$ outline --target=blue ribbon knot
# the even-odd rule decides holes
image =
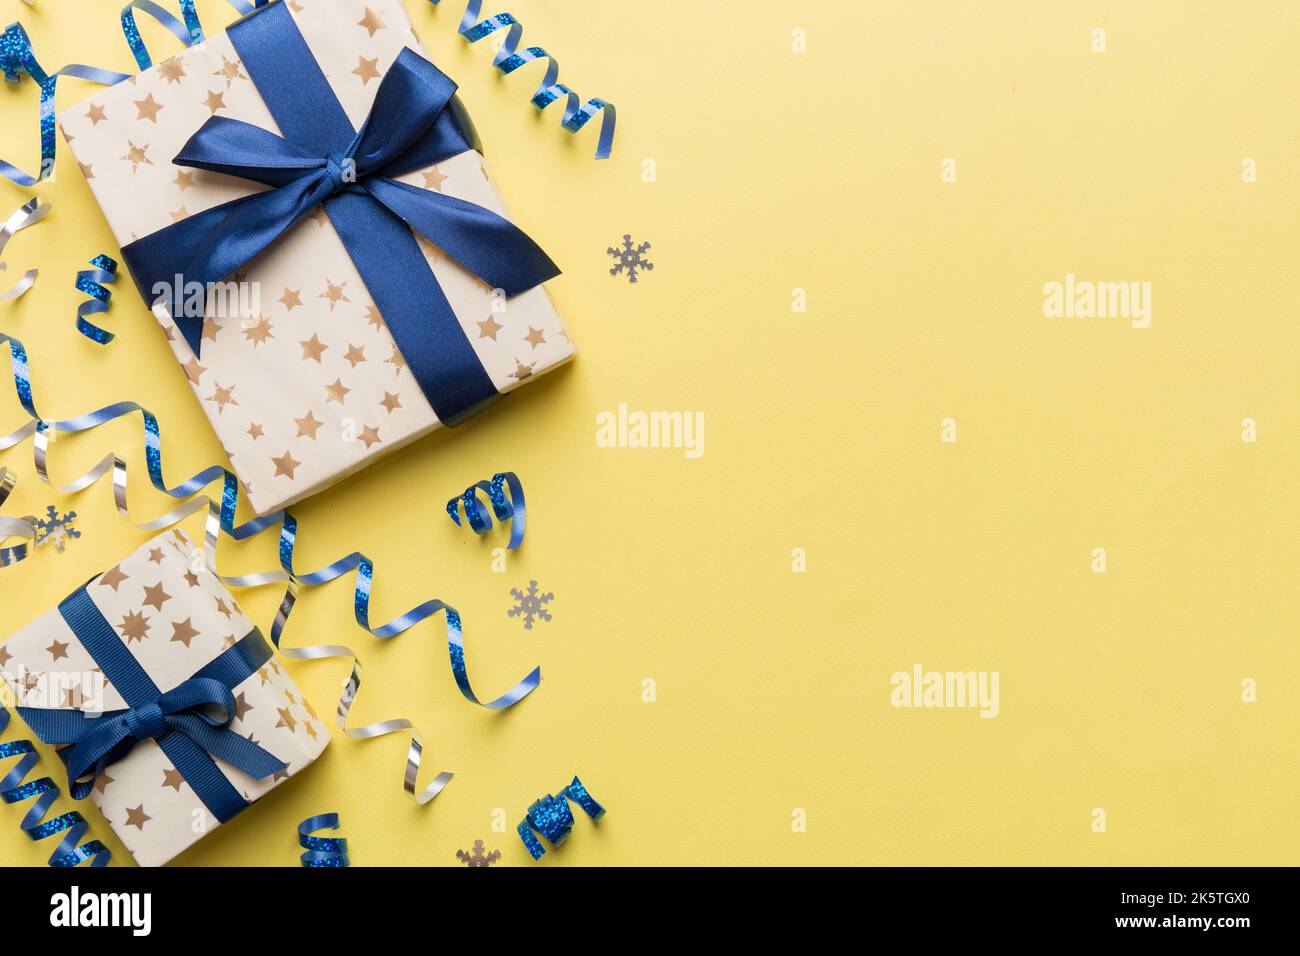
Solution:
[[[482,281],[511,298],[559,274],[558,268],[540,247],[518,227],[484,207],[397,181],[397,177],[478,147],[472,127],[455,97],[456,84],[422,56],[405,47],[382,79],[366,123],[355,130],[284,4],[272,4],[231,25],[227,33],[283,135],[229,117],[213,116],[187,141],[173,163],[234,176],[272,187],[198,213],[126,245],[122,252],[146,302],[154,302],[161,289],[172,289],[173,307],[180,292],[173,286],[222,281],[257,256],[316,207],[322,205],[417,382],[441,421],[453,424],[498,395],[413,236],[413,229]],[[171,315],[197,357],[201,353],[203,316],[189,316],[174,306]]]

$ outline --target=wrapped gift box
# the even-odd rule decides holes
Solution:
[[[194,557],[201,553],[183,532],[173,531],[153,539],[0,645],[0,673],[16,700],[18,713],[41,739],[57,745],[80,733],[80,741],[117,718],[139,736],[127,738],[97,775],[84,774],[79,782],[140,865],[161,865],[318,757],[330,739],[328,731],[224,585]],[[182,731],[150,727],[149,699],[163,699],[162,708],[191,721],[231,718],[225,730],[257,746],[284,766],[258,779],[189,741],[176,741]],[[234,712],[226,715],[218,704],[192,704],[183,711],[157,695],[179,696],[197,674],[228,685]],[[52,729],[68,710],[86,715],[75,733]],[[58,752],[67,761],[76,748],[69,745]],[[69,781],[69,790],[75,798],[78,784]]]
[[[568,333],[541,285],[503,291],[461,265],[464,255],[449,253],[416,230],[405,230],[416,241],[404,262],[427,266],[450,307],[445,329],[395,337],[393,315],[401,307],[422,308],[399,288],[368,288],[337,229],[336,204],[317,205],[264,251],[226,277],[215,292],[196,298],[178,287],[165,302],[146,286],[131,245],[230,201],[266,191],[266,184],[172,161],[211,117],[233,118],[278,134],[282,131],[267,102],[268,64],[244,61],[233,37],[261,17],[268,32],[301,43],[322,74],[354,130],[362,128],[393,65],[407,49],[426,57],[399,0],[296,0],[271,4],[218,34],[63,112],[57,119],[120,246],[254,507],[261,514],[310,495],[383,455],[443,425],[423,384],[431,377],[416,362],[438,362],[455,353],[493,398],[564,362],[575,354]],[[469,149],[391,177],[400,184],[457,199],[510,219],[478,149]],[[455,99],[447,109],[471,145],[478,141]],[[452,425],[486,400],[469,408],[450,400],[440,403]],[[188,330],[175,314],[187,297],[200,305]],[[299,70],[304,62],[272,56],[276,70]],[[317,121],[316,108],[288,112]]]

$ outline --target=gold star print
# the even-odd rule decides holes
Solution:
[[[222,56],[223,65],[213,75],[223,77],[226,81],[226,88],[229,89],[232,82],[236,79],[246,78],[238,62],[232,62]]]
[[[235,696],[235,719],[239,720],[243,720],[247,713],[255,708],[246,701],[244,693],[242,692]]]
[[[180,792],[181,787],[185,782],[183,775],[174,768],[163,769],[163,778],[162,787],[172,787],[176,792]]]
[[[218,109],[225,108],[224,99],[224,93],[215,91],[209,91],[204,103],[210,110],[210,114],[215,114]]]
[[[201,336],[201,341],[208,340],[216,341],[218,332],[221,331],[221,327],[216,317],[209,316],[204,319]]]
[[[358,436],[358,440],[364,443],[368,451],[372,445],[382,441],[379,435],[376,427],[366,425]]]
[[[144,812],[143,803],[134,808],[127,808],[127,817],[125,825],[131,826],[135,826],[142,831],[145,823],[152,818]]]
[[[183,191],[194,185],[193,179],[194,171],[178,170],[177,174],[174,180],[174,184],[178,186]]]
[[[152,548],[149,553],[149,562],[157,564],[161,564],[164,557],[164,554],[161,548]]]
[[[521,381],[529,377],[533,374],[534,368],[536,363],[531,363],[526,365],[516,358],[516,370],[509,376]]]
[[[95,779],[93,786],[94,790],[102,794],[105,792],[105,788],[115,780],[106,772],[101,772]]]
[[[303,340],[299,342],[302,352],[302,361],[313,360],[322,365],[321,356],[329,347],[320,341],[317,335],[315,334],[308,340]]]
[[[285,287],[282,296],[278,301],[286,306],[286,310],[290,311],[294,308],[302,305],[300,298],[300,290],[291,290]]]
[[[192,569],[186,571],[183,576],[190,587],[195,588],[201,586],[197,574]]]
[[[364,85],[368,84],[369,79],[381,77],[377,67],[378,58],[370,59],[359,56],[359,61],[357,67],[351,72],[355,75],[359,76]]]
[[[80,687],[73,686],[64,690],[62,700],[62,706],[66,709],[79,709],[86,699]]]
[[[150,93],[144,100],[134,101],[138,111],[137,120],[146,119],[156,124],[158,112],[163,108],[162,105],[156,102]]]
[[[368,7],[364,7],[365,14],[357,25],[364,27],[367,31],[369,36],[373,37],[376,31],[386,27],[381,15],[373,11]]]
[[[128,612],[118,626],[119,631],[128,643],[148,638],[148,622],[142,612]]]
[[[243,330],[245,339],[253,343],[254,347],[263,343],[268,339],[273,338],[272,325],[267,317],[259,315],[259,321],[254,325]]]
[[[232,633],[223,638],[221,644],[221,649],[226,650],[238,643]]]
[[[152,165],[152,161],[147,157],[146,152],[148,145],[138,147],[130,140],[127,141],[129,146],[128,153],[121,158],[130,162],[132,166],[132,170],[133,174],[138,171],[139,165]]]
[[[366,306],[366,315],[368,323],[378,329],[383,328],[383,323],[381,315],[378,309],[374,305]]]
[[[303,725],[305,730],[312,739],[316,739],[318,735],[317,732],[311,723],[304,721]]]
[[[87,117],[92,123],[92,125],[97,125],[99,122],[107,119],[103,107],[97,104],[93,104],[88,107]]]
[[[394,366],[396,375],[400,375],[400,372],[406,367],[406,363],[398,348],[394,346],[392,354],[385,362]]]
[[[272,778],[273,782],[280,780],[287,780],[289,777],[288,769],[273,771]]]
[[[170,83],[179,83],[180,79],[186,76],[183,64],[178,58],[173,58],[162,62],[158,66],[160,75]]]
[[[197,360],[197,358],[192,356],[187,362],[183,363],[183,367],[187,377],[192,384],[198,384],[201,376],[206,369]]]
[[[192,618],[188,617],[184,621],[178,622],[172,622],[173,630],[173,634],[170,639],[170,642],[180,642],[188,649],[191,640],[200,633],[192,625]]]
[[[425,187],[439,191],[441,191],[441,185],[448,177],[444,175],[435,167],[426,170],[422,173]]]
[[[385,391],[384,397],[379,404],[390,414],[395,410],[402,407],[398,395]]]
[[[277,708],[277,712],[280,716],[280,720],[277,722],[276,727],[286,727],[292,731],[296,729],[296,720],[287,708]]]
[[[78,163],[83,175],[87,180],[95,178],[93,171],[93,164],[83,163]]]
[[[29,671],[24,678],[24,692],[29,693],[39,685],[40,681],[40,675],[35,672]]]
[[[529,331],[527,335],[523,337],[525,341],[529,342],[534,350],[540,344],[544,344],[545,340],[542,330],[529,326]]]
[[[354,369],[358,363],[365,362],[364,347],[353,345],[349,342],[349,347],[344,357]]]
[[[232,617],[233,608],[224,601],[224,599],[218,596],[214,596],[216,606],[216,610],[228,619]]]
[[[348,302],[352,301],[343,293],[343,287],[346,283],[346,279],[343,283],[335,284],[326,279],[326,291],[317,296],[329,300],[331,312],[339,301]]]
[[[8,666],[7,665],[12,656],[3,646],[0,646],[0,667]]]
[[[255,440],[258,438],[263,437],[264,433],[262,426],[259,423],[251,422],[247,431],[247,433],[251,439]]]
[[[54,640],[50,646],[46,649],[51,656],[53,660],[68,659],[67,649],[69,645],[67,642],[61,642]]]
[[[105,571],[101,576],[99,583],[104,586],[112,588],[116,592],[120,584],[129,578],[121,569],[119,564]]]
[[[186,207],[182,204],[177,210],[169,212],[169,214],[173,222],[179,222],[189,217],[189,213]]]
[[[152,606],[157,610],[161,611],[164,603],[172,597],[166,593],[161,582],[157,584],[145,587],[145,597],[141,605],[148,605]]]
[[[489,338],[496,342],[496,333],[505,327],[501,324],[496,322],[493,315],[489,314],[487,319],[477,322],[480,329],[479,339]]]
[[[175,340],[175,326],[168,324],[163,325],[163,332],[166,338],[169,342]]]
[[[310,703],[304,697],[303,705],[308,714],[314,719],[318,719],[318,715]]]
[[[336,402],[343,406],[345,397],[351,390],[342,384],[340,379],[336,377],[335,383],[325,386],[326,392],[326,400]]]
[[[271,460],[276,467],[275,476],[285,476],[293,480],[296,467],[300,466],[301,462],[294,459],[288,449],[281,458],[272,457]]]
[[[214,393],[207,400],[215,402],[218,406],[219,416],[227,405],[239,405],[238,401],[233,398],[234,385],[228,388],[223,388],[218,384],[214,384]]]
[[[317,431],[324,423],[315,419],[314,414],[309,410],[305,417],[293,419],[298,427],[297,437],[304,437],[315,440]]]

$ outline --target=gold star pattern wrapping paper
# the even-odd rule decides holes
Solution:
[[[248,633],[254,627],[224,585],[193,557],[201,552],[184,532],[173,530],[153,539],[88,583],[87,593],[134,657],[163,692],[177,686]],[[97,777],[90,797],[139,865],[160,866],[220,825],[153,739],[141,742]],[[250,803],[314,761],[329,741],[329,731],[274,657],[234,689],[236,713],[230,729],[254,741],[288,765],[287,769],[259,781],[215,757],[216,765]],[[107,680],[100,701],[83,689],[104,677],[56,607],[14,634],[1,646],[0,675],[21,706],[76,708],[88,712],[123,709],[127,704]],[[49,688],[60,688],[51,701]]]
[[[244,298],[247,314],[221,315],[214,300],[204,321],[201,355],[196,357],[162,305],[154,313],[256,511],[266,513],[321,490],[379,457],[441,426],[321,207],[232,278],[257,288]],[[230,176],[173,166],[170,160],[210,116],[221,115],[279,131],[224,31],[61,113],[58,122],[120,246],[258,188]],[[502,394],[570,359],[575,350],[561,319],[541,286],[507,301],[420,236],[420,248],[493,384]],[[405,46],[428,58],[398,0],[368,0],[364,3],[303,0],[291,13],[354,126],[362,125],[383,74]],[[401,177],[400,181],[468,201],[510,218],[480,154],[472,150]]]

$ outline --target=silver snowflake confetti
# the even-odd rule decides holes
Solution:
[[[460,849],[456,853],[457,858],[469,867],[488,867],[498,861],[502,855],[498,849],[486,852],[484,841],[476,840],[473,845],[471,853]]]
[[[636,283],[638,279],[638,270],[652,271],[654,267],[645,255],[651,248],[650,242],[643,242],[634,246],[630,234],[624,234],[621,248],[607,247],[607,254],[614,258],[616,264],[609,270],[611,277],[626,273],[629,283]]]
[[[516,605],[507,611],[508,618],[523,617],[525,630],[531,630],[535,617],[548,622],[552,620],[551,615],[545,606],[554,598],[553,592],[539,593],[537,580],[531,580],[527,592],[515,588],[511,588],[511,595],[516,601]]]
[[[39,548],[47,544],[53,543],[56,551],[60,553],[64,551],[69,540],[80,537],[82,533],[73,526],[78,514],[74,511],[60,515],[54,505],[48,505],[47,516],[34,522],[37,530],[35,541],[35,547]]]

